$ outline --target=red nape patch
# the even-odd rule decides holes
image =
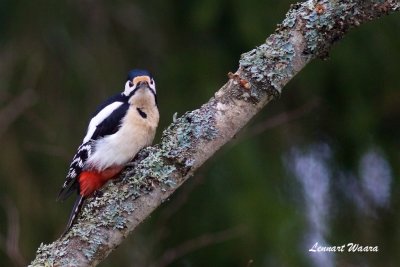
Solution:
[[[84,171],[80,174],[79,178],[80,190],[80,195],[84,196],[86,197],[90,195],[95,191],[99,189],[109,180],[115,177],[122,169],[122,167],[111,167],[101,172],[89,171]]]

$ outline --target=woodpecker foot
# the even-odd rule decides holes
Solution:
[[[102,197],[104,193],[103,192],[99,190],[95,190],[93,194],[93,197],[96,198],[101,198]]]
[[[149,152],[145,150],[141,150],[140,152],[136,154],[134,158],[129,162],[124,165],[127,167],[136,167],[139,162],[144,159],[148,157],[150,153]]]
[[[115,176],[113,179],[113,183],[118,183],[122,181],[123,181],[126,176],[127,175],[117,175],[119,176]]]
[[[138,164],[136,162],[132,160],[133,161],[131,161],[125,164],[127,165],[124,166],[129,167],[134,167]]]

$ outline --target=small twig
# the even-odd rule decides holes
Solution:
[[[142,258],[146,258],[147,263],[152,261],[153,251],[157,250],[158,244],[162,243],[168,237],[171,232],[169,227],[168,222],[176,213],[178,213],[187,202],[190,195],[198,186],[204,182],[204,176],[200,174],[197,174],[193,181],[182,188],[179,193],[169,202],[169,204],[164,206],[160,213],[153,231],[151,232],[151,236],[147,236],[145,245],[147,253],[139,253]],[[134,164],[130,164],[130,165],[134,167]],[[144,265],[148,264],[141,264]],[[143,246],[143,244],[140,245]]]
[[[202,175],[196,175],[193,180],[195,180],[193,182],[185,186],[182,191],[178,194],[176,196],[172,203],[162,211],[158,224],[160,227],[165,226],[166,222],[184,206],[188,199],[191,192],[204,181],[204,176]]]
[[[153,235],[153,239],[156,241],[152,244],[158,244],[162,240],[168,236],[169,229],[167,227],[167,223],[171,217],[175,214],[186,204],[191,192],[204,181],[204,176],[200,175],[196,175],[194,182],[187,186],[175,197],[171,204],[164,208],[160,215],[160,217],[157,222],[156,230]]]
[[[244,138],[248,138],[253,137],[260,134],[265,131],[270,129],[300,118],[307,114],[320,105],[320,99],[316,98],[311,100],[303,105],[293,110],[287,112],[283,112],[273,117],[269,118],[258,124],[254,126],[244,133]]]
[[[20,225],[19,214],[17,209],[13,203],[10,199],[6,199],[3,204],[7,217],[7,239],[0,235],[0,249],[4,251],[9,258],[14,264],[16,266],[22,266],[26,265],[26,261],[22,255],[19,247]]]
[[[161,257],[155,264],[151,265],[153,267],[165,267],[183,256],[192,252],[208,246],[214,244],[223,242],[227,240],[235,238],[243,232],[243,227],[236,227],[234,228],[227,229],[220,232],[214,233],[207,233],[202,235],[198,237],[187,241],[177,246],[177,247],[166,250]]]
[[[34,105],[38,98],[36,92],[32,89],[27,89],[13,99],[4,107],[0,111],[0,137],[4,133],[11,123],[15,121],[26,109]]]
[[[167,237],[170,232],[167,223],[171,217],[175,214],[186,204],[188,199],[191,192],[204,181],[204,175],[196,175],[194,181],[186,186],[181,190],[180,194],[177,194],[175,198],[171,202],[168,206],[164,207],[156,224],[155,230],[152,234],[152,240],[151,245],[149,242],[149,250],[156,248],[157,244],[159,244]]]

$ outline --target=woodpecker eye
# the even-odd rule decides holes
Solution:
[[[151,79],[150,84],[153,85],[154,84],[154,80],[152,79]]]
[[[133,85],[132,81],[129,81],[129,87],[133,87]]]

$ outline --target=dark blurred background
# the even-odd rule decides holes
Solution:
[[[233,141],[222,149],[144,223],[114,252],[99,266],[239,266],[398,266],[400,241],[400,138],[400,16],[393,15],[357,28],[337,44],[326,61],[316,60],[310,64],[285,87],[282,96],[268,105]],[[67,220],[73,202],[57,203],[55,198],[64,179],[70,161],[85,133],[89,117],[99,102],[117,92],[122,91],[127,71],[135,67],[150,69],[156,78],[161,118],[156,143],[161,132],[172,120],[173,114],[195,109],[208,100],[227,80],[227,72],[237,70],[239,55],[262,43],[283,19],[292,1],[262,0],[236,1],[213,0],[173,1],[79,1],[75,0],[55,1],[46,0],[28,1],[0,0],[0,140],[2,148],[0,156],[0,266],[23,266],[31,261],[40,242],[48,243],[59,237]],[[379,247],[378,253],[312,253],[308,251],[315,242],[327,246],[341,245],[349,243]]]

